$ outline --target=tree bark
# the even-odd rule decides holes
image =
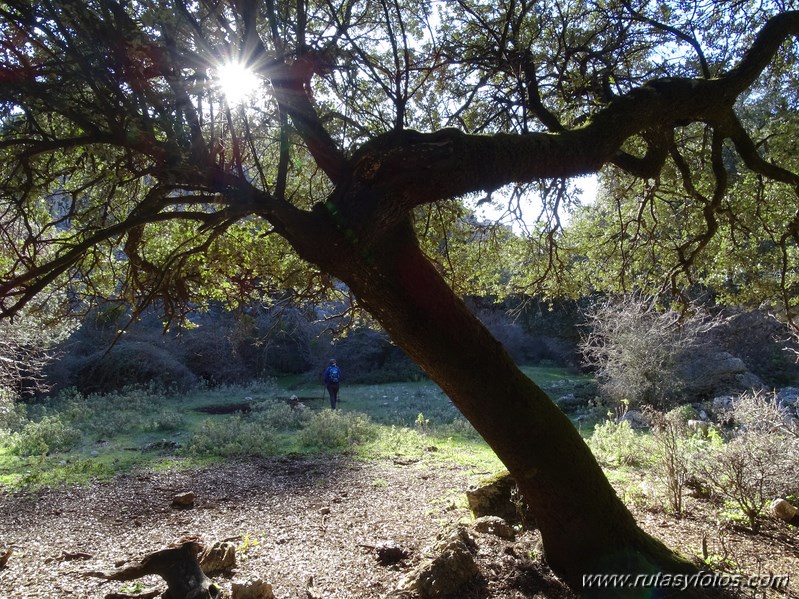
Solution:
[[[520,371],[507,352],[453,292],[420,249],[409,224],[388,235],[364,257],[353,252],[348,255],[331,255],[341,276],[365,307],[378,319],[392,337],[442,389],[488,443],[508,469],[533,512],[542,535],[546,558],[551,568],[575,590],[583,586],[583,575],[602,572],[640,574],[661,572],[684,573],[697,571],[694,565],[642,531],[614,491],[578,431],[544,392]],[[625,597],[623,589],[613,588],[592,596]]]
[[[147,555],[137,564],[120,568],[112,572],[88,572],[87,575],[115,581],[130,581],[149,575],[159,575],[167,582],[167,590],[163,595],[164,599],[212,599],[221,595],[220,589],[204,573],[199,565],[198,554],[203,548],[197,541],[191,538],[186,538],[167,548],[153,552]]]

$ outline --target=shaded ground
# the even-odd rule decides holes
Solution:
[[[327,599],[384,597],[443,533],[469,517],[462,493],[479,475],[457,466],[434,462],[353,461],[342,457],[249,459],[189,472],[170,472],[118,477],[113,483],[21,495],[0,495],[0,547],[13,545],[14,551],[5,569],[0,570],[0,598],[101,598],[124,587],[124,583],[106,583],[83,575],[89,570],[105,570],[164,546],[187,534],[201,535],[208,543],[230,538],[238,547],[237,578],[259,577],[271,583],[278,599],[305,598],[308,578],[313,577],[314,587]],[[692,552],[701,548],[703,534],[711,552],[720,554],[722,542],[729,557],[749,572],[789,574],[799,584],[799,542],[796,531],[770,524],[763,535],[753,536],[734,530],[720,531],[708,513],[678,521],[660,512],[637,512],[643,526],[673,546]],[[479,548],[477,560],[484,577],[460,599],[479,598],[513,599],[536,598],[562,599],[568,595],[541,563],[539,540],[534,533],[526,533],[513,542],[475,533]],[[390,540],[411,551],[409,560],[388,567],[377,564],[372,546]],[[195,509],[179,510],[169,507],[174,494],[190,490],[197,496]],[[749,594],[741,597],[789,597],[785,593]],[[145,587],[162,586],[158,577],[144,580]],[[225,589],[229,580],[217,579]]]

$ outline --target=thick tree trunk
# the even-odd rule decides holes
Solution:
[[[606,572],[638,574],[660,572],[694,572],[693,565],[641,531],[610,485],[579,433],[546,394],[520,371],[509,355],[452,291],[420,249],[409,226],[363,256],[338,256],[337,273],[390,334],[444,391],[489,444],[509,470],[534,513],[542,534],[547,562],[572,588],[581,588],[584,574]],[[625,597],[621,589],[604,590],[611,597]]]

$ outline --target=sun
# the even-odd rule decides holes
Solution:
[[[221,65],[217,70],[216,75],[216,79],[218,87],[224,94],[229,104],[233,105],[237,105],[242,103],[253,95],[258,89],[261,83],[259,78],[252,69],[240,62],[232,61]]]

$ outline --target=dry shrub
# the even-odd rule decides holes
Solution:
[[[775,400],[762,393],[750,393],[742,396],[735,402],[730,414],[737,427],[732,433],[730,440],[715,451],[697,457],[697,474],[710,490],[734,505],[746,519],[751,530],[757,532],[761,518],[767,505],[775,498],[796,493],[799,489],[799,464],[795,458],[799,453],[799,429],[796,422]]]
[[[673,310],[660,310],[656,298],[635,294],[612,299],[595,305],[586,312],[587,330],[580,347],[585,363],[594,369],[603,395],[616,403],[626,400],[634,407],[646,405],[662,408],[672,407],[682,397],[687,381],[680,375],[686,362],[702,362],[704,335],[717,326],[717,322],[698,310],[688,317]]]

